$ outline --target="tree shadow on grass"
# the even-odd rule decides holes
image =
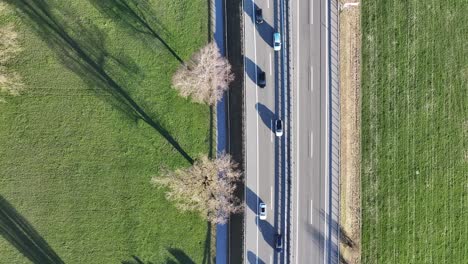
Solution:
[[[132,259],[123,261],[120,263],[125,264],[154,264],[151,262],[145,262],[141,260],[138,256],[134,255],[132,255]]]
[[[106,100],[112,99],[112,104],[134,119],[142,120],[152,127],[166,139],[189,163],[193,164],[194,160],[159,122],[155,121],[129,94],[120,83],[125,84],[125,80],[134,81],[130,78],[138,72],[138,67],[127,58],[118,58],[109,54],[104,47],[105,38],[103,32],[88,22],[85,26],[80,22],[84,19],[72,17],[74,13],[64,9],[51,9],[47,1],[19,0],[5,0],[15,7],[42,39],[58,56],[66,67],[76,74]],[[120,82],[116,81],[120,76]]]
[[[166,264],[195,264],[195,263],[186,253],[179,249],[175,248],[168,248],[169,253],[174,257],[177,261],[176,261],[169,259],[166,260]]]
[[[50,264],[64,263],[61,259],[55,252],[26,219],[16,211],[14,207],[5,199],[0,194],[0,233],[4,239],[8,241],[12,245],[33,263],[37,264],[52,263]]]
[[[157,15],[147,0],[90,0],[95,7],[110,18],[130,29],[134,33],[146,35],[158,40],[172,55],[175,58],[182,64],[184,63],[180,56],[177,53],[162,37],[158,32],[168,33],[167,29],[162,24],[157,18]]]

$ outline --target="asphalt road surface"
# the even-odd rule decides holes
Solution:
[[[327,108],[327,55],[327,15],[327,1],[312,0],[308,1],[291,1],[291,64],[292,70],[291,87],[292,91],[293,131],[292,155],[294,162],[292,168],[291,194],[292,208],[290,221],[292,226],[291,237],[291,263],[326,263],[326,242],[327,228],[325,218],[327,214],[327,154]]]
[[[279,173],[278,161],[280,146],[280,139],[275,136],[273,128],[274,120],[280,116],[279,109],[280,97],[278,68],[277,64],[280,54],[272,49],[273,36],[277,9],[274,5],[275,1],[271,0],[244,0],[243,8],[244,14],[244,28],[245,106],[246,115],[245,126],[245,169],[246,173],[245,184],[245,200],[246,204],[245,219],[245,251],[244,259],[245,263],[278,263],[279,256],[275,251],[274,240],[279,226],[277,213],[279,209],[277,180]],[[261,201],[267,205],[267,220],[258,219],[258,206]],[[259,71],[264,71],[266,76],[266,86],[262,89],[256,84]],[[261,8],[264,20],[263,24],[255,24],[254,8]]]

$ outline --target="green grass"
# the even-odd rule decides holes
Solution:
[[[363,222],[362,257],[363,263],[466,263],[468,256],[467,238],[468,234],[468,50],[467,42],[468,36],[468,2],[456,0],[440,1],[428,0],[398,1],[362,1],[362,181],[363,195],[362,206]]]
[[[120,263],[136,256],[146,263],[176,263],[190,260],[200,264],[209,250],[207,223],[194,213],[181,213],[164,198],[164,192],[150,186],[150,177],[158,174],[162,168],[175,168],[191,164],[172,145],[176,143],[192,158],[210,150],[210,114],[208,106],[192,103],[179,97],[170,86],[171,76],[180,64],[164,45],[146,27],[141,27],[126,9],[118,6],[100,6],[107,1],[92,0],[60,1],[8,0],[10,7],[0,15],[0,25],[14,24],[20,35],[23,51],[9,67],[22,76],[27,88],[23,95],[16,97],[1,96],[8,102],[0,104],[0,195],[19,213],[15,217],[25,219],[65,263]],[[141,8],[149,25],[182,59],[186,59],[207,41],[207,2],[203,0],[152,0],[149,7]],[[0,263],[29,263],[22,253],[5,239],[0,238]],[[148,116],[146,120],[139,118],[143,110]],[[5,222],[0,221],[0,227],[5,228]]]

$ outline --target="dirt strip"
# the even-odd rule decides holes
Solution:
[[[341,240],[340,246],[341,258],[341,263],[360,263],[361,243],[361,207],[360,172],[361,153],[360,152],[360,124],[361,120],[360,81],[361,32],[360,27],[360,6],[348,3],[357,3],[357,0],[341,0],[340,20],[340,74],[341,120],[341,163],[340,174],[341,206],[340,210]]]

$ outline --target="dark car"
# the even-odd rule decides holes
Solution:
[[[255,13],[255,22],[258,24],[260,24],[264,22],[263,16],[262,13],[262,9],[261,9],[257,7],[256,6]]]
[[[276,237],[275,247],[277,251],[278,252],[282,252],[283,248],[283,241],[282,236],[281,234],[277,234]]]
[[[257,85],[262,88],[264,88],[266,85],[266,79],[265,72],[261,70],[259,70],[258,73],[257,81]]]

